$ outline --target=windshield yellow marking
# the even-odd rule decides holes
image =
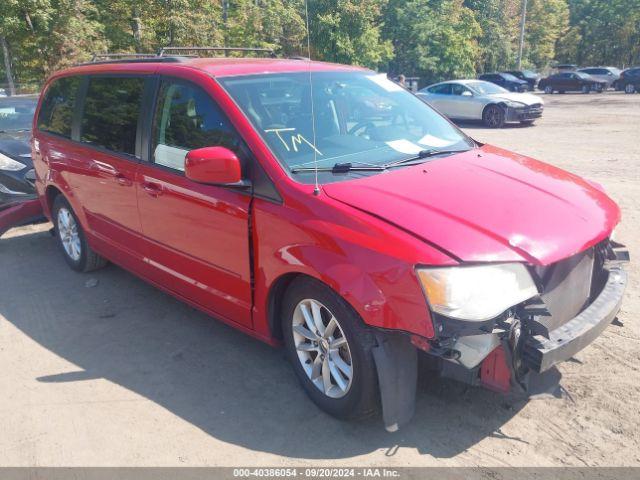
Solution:
[[[275,129],[266,129],[265,132],[270,133],[275,133],[287,151],[291,151],[291,147],[296,152],[298,152],[298,147],[303,143],[307,144],[311,148],[319,155],[323,155],[319,150],[300,133],[296,134],[291,134],[290,138],[291,144],[290,148],[288,141],[282,136],[282,132],[293,132],[297,129],[293,128],[277,128]]]

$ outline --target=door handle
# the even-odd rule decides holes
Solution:
[[[144,182],[142,185],[143,190],[149,195],[153,197],[157,197],[163,193],[163,188],[161,184],[150,182]]]
[[[122,173],[118,173],[115,175],[115,179],[118,184],[122,186],[130,186],[132,185],[132,181],[123,174]]]
[[[103,175],[116,177],[119,173],[113,166],[107,163],[101,162],[96,160],[92,160],[90,166],[91,170],[97,171],[98,173]]]

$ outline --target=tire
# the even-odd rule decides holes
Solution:
[[[505,112],[503,108],[498,105],[492,104],[494,105],[489,105],[484,109],[482,117],[483,122],[487,127],[492,128],[500,128],[504,126],[505,122]]]
[[[581,92],[584,94],[589,94],[591,90],[591,89],[589,85],[583,85],[581,88]]]
[[[550,85],[546,85],[548,86],[545,86],[544,91],[545,94],[553,94],[553,89]]]
[[[74,270],[81,272],[89,272],[103,267],[107,264],[107,260],[93,251],[88,244],[85,234],[79,221],[75,213],[67,201],[62,195],[58,195],[55,199],[52,211],[52,218],[54,226],[54,235],[58,245],[68,265]]]
[[[286,291],[282,311],[283,333],[287,356],[301,385],[314,403],[325,412],[340,419],[359,420],[377,413],[381,409],[376,368],[371,350],[375,345],[374,335],[364,324],[355,311],[337,294],[327,286],[313,279],[306,278],[294,281]],[[322,323],[326,337],[316,335],[308,326],[315,326],[318,318]],[[328,335],[330,319],[335,319],[337,324]],[[339,341],[342,345],[337,349],[327,348]],[[350,378],[344,372],[350,369]],[[328,376],[329,387],[324,379]],[[304,315],[305,308],[308,315]]]
[[[625,93],[627,94],[631,94],[635,93],[636,90],[634,84],[630,83],[628,83],[624,88]]]

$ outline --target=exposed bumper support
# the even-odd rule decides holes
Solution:
[[[589,344],[608,326],[615,317],[620,309],[627,280],[627,273],[618,266],[609,267],[608,277],[605,286],[595,300],[579,314],[568,322],[549,332],[549,338],[538,335],[527,338],[523,346],[522,357],[524,364],[537,372],[544,372],[556,364],[570,358]]]

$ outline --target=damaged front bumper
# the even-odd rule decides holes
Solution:
[[[579,314],[568,322],[549,332],[548,339],[541,335],[528,336],[523,343],[521,355],[524,365],[539,373],[546,371],[556,364],[569,359],[596,339],[602,332],[615,318],[621,307],[623,296],[627,282],[627,274],[620,266],[607,269],[608,277],[603,289],[593,302]]]
[[[568,360],[595,340],[614,319],[620,310],[628,276],[621,266],[629,261],[629,253],[623,245],[607,240],[589,250],[564,261],[564,265],[552,266],[546,275],[564,271],[562,280],[548,286],[556,291],[548,291],[544,285],[539,296],[511,309],[500,318],[480,326],[474,331],[462,330],[456,323],[442,318],[438,319],[445,333],[444,338],[435,339],[436,348],[429,352],[443,359],[441,371],[443,375],[507,393],[513,386],[527,387],[526,379],[529,372],[543,373],[559,363]],[[590,281],[587,285],[591,292],[585,305],[567,318],[565,307],[575,301],[575,292],[579,287],[574,274],[587,275],[587,271],[579,269],[583,267],[591,260]]]
[[[544,108],[542,104],[533,104],[535,105],[524,106],[515,108],[511,107],[507,107],[505,113],[505,119],[507,122],[530,121],[542,117],[543,112]]]

